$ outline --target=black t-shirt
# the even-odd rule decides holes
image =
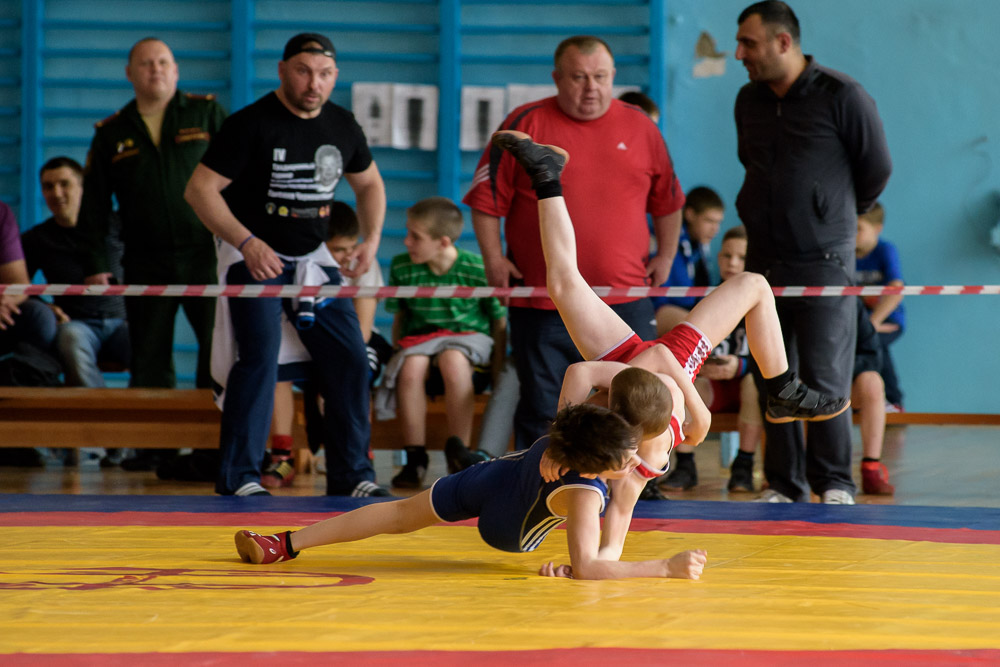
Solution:
[[[58,225],[54,218],[49,219],[25,232],[21,238],[29,277],[33,277],[36,271],[41,270],[46,281],[51,284],[81,284],[88,275],[89,268],[87,251],[88,247],[79,228],[65,228]],[[92,319],[125,318],[124,298],[120,296],[63,296],[53,296],[53,301],[72,319]],[[122,279],[121,261],[123,248],[120,238],[120,222],[117,215],[112,214],[109,219],[109,233],[105,240],[109,269],[118,281]]]
[[[202,158],[203,164],[233,181],[222,193],[233,214],[254,234],[282,255],[299,256],[313,251],[324,241],[334,190],[343,173],[357,173],[369,168],[372,158],[363,132],[350,112],[327,101],[317,118],[303,119],[291,113],[272,92],[227,118]]]

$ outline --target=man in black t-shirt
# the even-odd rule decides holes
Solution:
[[[220,276],[228,284],[314,284],[316,272],[321,271],[322,282],[340,283],[340,270],[324,246],[325,232],[336,183],[342,175],[355,193],[364,241],[357,246],[341,272],[352,277],[363,274],[375,260],[386,208],[384,185],[362,131],[350,112],[327,101],[338,75],[333,44],[322,35],[308,33],[294,36],[286,45],[278,69],[280,88],[227,118],[187,184],[185,197],[207,228],[216,234]],[[222,464],[215,491],[225,495],[265,495],[260,478],[272,411],[281,333],[281,308],[291,309],[290,299],[234,298],[219,308],[228,311],[228,319],[216,320],[216,339],[224,327],[231,326],[236,357],[213,353],[213,378],[223,391],[220,442]],[[370,437],[367,357],[356,314],[350,299],[328,299],[316,306],[314,325],[299,330],[299,336],[312,357],[325,406],[324,427],[327,450],[327,493],[331,495],[388,495],[374,483],[374,471],[368,454]],[[215,372],[229,358],[235,359],[228,373]]]

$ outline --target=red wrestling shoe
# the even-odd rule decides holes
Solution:
[[[885,465],[878,461],[863,461],[861,465],[862,487],[863,493],[871,495],[894,495],[894,485],[889,483],[889,477],[887,469]]]
[[[291,551],[289,541],[290,531],[268,536],[264,536],[248,530],[240,530],[235,535],[235,545],[242,561],[257,564],[267,564],[286,561],[294,558],[300,553]]]

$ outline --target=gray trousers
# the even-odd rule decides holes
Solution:
[[[810,387],[837,396],[850,396],[856,344],[856,297],[778,297],[776,302],[790,367]],[[796,501],[810,502],[810,491],[819,495],[830,489],[843,489],[854,495],[856,490],[851,470],[852,414],[848,411],[830,420],[810,423],[805,429],[802,422],[772,424],[765,421],[766,446],[764,460],[764,473],[770,488]],[[762,271],[772,286],[849,285],[853,283],[853,258],[831,255],[808,263],[773,262]],[[756,374],[763,410],[766,400],[766,393],[758,370]]]

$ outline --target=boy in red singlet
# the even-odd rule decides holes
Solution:
[[[601,401],[644,429],[644,437],[638,453],[643,462],[632,475],[613,482],[612,502],[607,513],[622,544],[634,504],[647,479],[665,473],[671,448],[680,442],[697,446],[708,433],[711,417],[692,382],[709,352],[745,318],[750,351],[764,376],[768,394],[766,418],[772,422],[825,420],[844,412],[850,405],[848,398],[832,397],[805,386],[789,369],[772,291],[762,275],[743,272],[729,279],[696,305],[681,324],[654,341],[642,341],[589,287],[576,266],[576,238],[561,190],[560,173],[568,166],[569,154],[557,147],[535,144],[526,133],[505,131],[494,134],[493,143],[509,152],[527,172],[538,197],[541,239],[547,267],[547,288],[578,350],[587,361],[571,366],[564,379],[560,406],[587,401]],[[650,399],[650,390],[631,373],[629,381],[615,382],[615,378],[628,366],[644,369],[666,386],[673,398],[673,409],[665,429],[663,410]],[[542,471],[547,480],[558,474],[560,468],[543,459]]]

